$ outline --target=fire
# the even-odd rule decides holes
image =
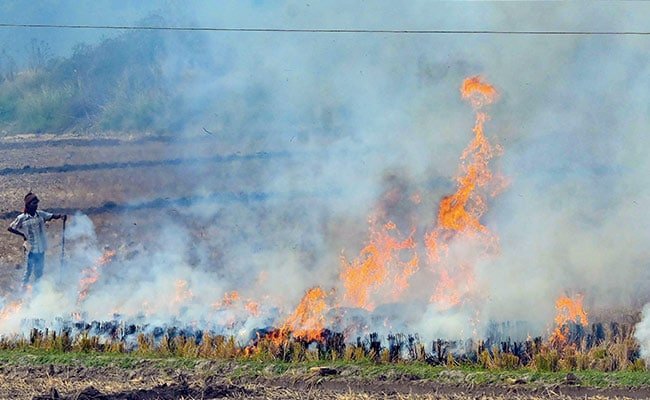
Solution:
[[[487,210],[487,196],[495,196],[504,187],[504,181],[490,170],[490,162],[502,150],[489,142],[484,132],[484,125],[489,116],[480,109],[496,100],[498,93],[492,85],[475,76],[465,79],[461,86],[461,97],[471,104],[475,112],[475,123],[473,129],[473,138],[460,157],[459,175],[456,179],[456,191],[440,200],[435,226],[424,235],[424,248],[436,279],[436,284],[430,300],[444,308],[448,308],[458,304],[475,289],[475,278],[473,262],[462,255],[453,254],[451,244],[455,241],[465,241],[480,254],[489,254],[498,249],[498,238],[480,221]],[[409,288],[409,280],[419,269],[419,261],[414,238],[415,228],[406,239],[401,236],[394,223],[383,214],[385,210],[381,209],[370,218],[370,230],[369,239],[357,258],[351,261],[342,258],[342,270],[340,275],[344,288],[344,303],[371,311],[376,307],[376,297],[388,298],[394,302]],[[409,200],[416,206],[421,203],[420,193],[415,193]],[[388,202],[399,200],[399,193],[393,191],[388,193]],[[404,261],[404,253],[410,254],[408,260]]]
[[[251,299],[243,299],[238,291],[231,291],[225,293],[221,299],[213,303],[212,306],[215,310],[220,310],[237,308],[246,310],[250,315],[255,317],[260,315],[260,307],[259,303]]]
[[[408,280],[418,269],[418,258],[415,254],[407,261],[402,261],[399,254],[404,250],[413,250],[416,245],[412,234],[404,240],[397,239],[399,233],[394,223],[389,221],[378,228],[373,228],[378,225],[375,216],[369,220],[371,226],[369,243],[362,249],[358,258],[350,262],[342,257],[342,270],[340,274],[345,289],[344,298],[347,303],[353,306],[369,310],[373,310],[376,306],[371,297],[383,288],[387,288],[393,299],[397,299],[408,287]]]
[[[31,298],[33,289],[32,285],[25,285],[23,294],[21,298],[8,302],[0,310],[0,322],[5,322],[11,319],[19,313],[22,308],[24,303],[29,303]]]
[[[237,291],[231,291],[225,293],[222,299],[212,304],[213,308],[217,309],[221,309],[230,307],[241,298]]]
[[[77,300],[77,305],[81,304],[86,298],[90,289],[92,288],[101,275],[101,268],[105,266],[111,262],[115,256],[116,252],[107,248],[104,253],[97,260],[93,266],[82,271],[82,277],[79,283],[79,288]]]
[[[447,309],[460,304],[462,295],[464,291],[461,288],[462,282],[458,279],[453,278],[446,269],[440,269],[438,276],[439,279],[434,293],[431,298],[431,302],[438,304],[443,309]],[[473,275],[468,275],[467,277],[473,279]],[[466,283],[469,285],[471,280]]]
[[[19,312],[22,307],[23,302],[21,301],[23,300],[16,300],[12,302],[11,302],[3,307],[0,311],[0,321],[4,321],[6,320],[11,316]]]
[[[420,221],[408,221],[410,232],[403,234],[395,222],[402,226],[406,218],[388,215],[394,204],[412,208],[421,205],[424,191],[402,196],[406,191],[398,187],[388,193],[385,205],[379,205],[369,219],[368,237],[357,257],[351,260],[341,257],[340,277],[343,289],[341,303],[371,311],[375,309],[380,301],[397,301],[406,293],[415,274],[420,273],[427,279],[430,271],[420,270],[420,255],[425,251],[435,279],[428,299],[444,309],[463,303],[476,287],[473,259],[467,260],[466,254],[455,254],[454,242],[467,241],[475,248],[487,252],[498,247],[498,239],[481,220],[488,210],[488,196],[495,195],[500,182],[490,169],[490,163],[500,152],[499,148],[491,144],[484,132],[484,126],[489,118],[483,107],[494,102],[498,95],[495,88],[478,77],[469,77],[461,84],[461,97],[472,105],[475,115],[472,139],[460,156],[459,172],[454,180],[455,191],[441,199],[431,228],[424,233]],[[306,341],[320,341],[328,320],[327,315],[330,305],[339,301],[328,302],[328,293],[320,287],[313,287],[306,292],[298,305],[271,335],[271,340],[285,340],[290,337]],[[237,318],[244,313],[258,317],[261,307],[268,307],[261,296],[259,303],[234,290],[225,293],[212,304],[219,316]],[[84,270],[79,284],[78,305],[86,299],[89,292],[101,276],[102,268],[114,258],[115,252],[109,250],[90,268]],[[172,304],[177,308],[195,297],[187,280],[179,279],[173,283]],[[256,286],[265,287],[270,274],[262,270],[256,280]],[[11,313],[12,307],[20,309],[21,303],[14,305],[10,304],[0,311],[0,319]],[[146,314],[151,313],[151,305],[144,301],[142,308]],[[385,325],[392,328],[392,321],[385,320]]]
[[[260,315],[260,308],[259,303],[256,302],[252,300],[248,300],[244,306],[247,311],[253,316],[255,317]]]
[[[294,337],[309,341],[318,341],[322,339],[322,332],[325,327],[325,314],[329,309],[326,302],[327,294],[324,290],[319,287],[313,287],[306,292],[301,301],[294,311],[284,322],[279,332],[284,333],[277,336],[282,341],[282,337],[291,333]]]
[[[492,103],[496,98],[498,94],[495,88],[489,84],[482,81],[480,76],[474,76],[465,79],[462,84],[460,89],[462,98],[469,101],[475,109],[481,108],[483,106]]]
[[[488,208],[485,197],[476,190],[491,183],[493,176],[488,164],[495,154],[495,150],[484,134],[483,126],[488,117],[485,113],[477,111],[475,125],[473,129],[474,137],[461,156],[461,174],[457,179],[457,189],[455,193],[444,198],[441,202],[438,215],[438,224],[442,229],[450,231],[475,233],[482,232],[487,232],[487,228],[480,223],[480,218]],[[488,84],[480,82],[478,77],[465,79],[462,90],[464,98],[469,98],[475,108],[491,102],[496,94],[496,90]]]
[[[471,291],[475,280],[473,268],[466,262],[450,260],[449,245],[452,240],[464,240],[486,253],[498,248],[498,239],[480,220],[487,210],[487,201],[485,193],[492,185],[491,194],[495,195],[500,191],[493,186],[503,186],[503,181],[495,177],[489,167],[491,159],[501,151],[490,143],[484,133],[484,125],[489,115],[478,110],[497,98],[497,90],[477,76],[465,79],[461,87],[461,97],[470,102],[476,113],[475,124],[473,128],[474,137],[460,157],[460,173],[456,180],[457,188],[454,193],[442,199],[439,206],[436,227],[425,235],[424,241],[429,261],[434,266],[434,272],[437,276],[437,284],[430,301],[447,308],[460,303],[463,295]]]
[[[561,344],[566,343],[568,331],[568,323],[572,322],[578,324],[585,326],[589,324],[587,315],[583,308],[583,296],[579,294],[572,298],[565,296],[561,296],[557,299],[555,304],[557,313],[555,319],[556,328],[552,334],[550,340],[552,342]]]

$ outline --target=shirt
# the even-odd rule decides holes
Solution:
[[[32,253],[41,253],[45,252],[47,245],[45,230],[45,222],[50,221],[53,217],[54,214],[48,212],[37,210],[34,216],[27,213],[23,213],[17,216],[15,220],[11,223],[10,227],[22,233],[26,237],[30,244]]]

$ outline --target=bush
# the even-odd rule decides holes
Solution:
[[[69,102],[73,95],[71,88],[67,86],[58,88],[50,87],[43,87],[38,91],[29,92],[21,99],[17,105],[15,116],[18,122],[18,126],[21,130],[36,133],[41,133],[50,131],[59,132],[71,126],[74,121],[69,109]]]

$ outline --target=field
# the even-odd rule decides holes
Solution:
[[[312,398],[327,399],[458,399],[481,398],[507,399],[576,398],[647,398],[650,394],[650,377],[645,369],[608,372],[577,370],[542,371],[528,368],[506,369],[495,366],[488,368],[458,364],[432,366],[424,362],[344,361],[284,361],[264,359],[164,355],[144,352],[99,353],[92,350],[59,351],[28,345],[0,350],[0,398],[125,399],[129,398],[162,399],[182,398],[189,399],[227,398],[292,399]],[[176,210],[192,202],[194,184],[208,171],[219,178],[209,180],[205,189],[222,197],[206,197],[206,201],[226,201],[254,206],[256,196],[267,196],[256,192],[256,183],[264,179],[264,164],[288,157],[283,149],[249,149],[243,154],[235,147],[226,145],[207,137],[179,145],[166,139],[141,137],[129,139],[105,137],[83,138],[68,136],[14,137],[0,142],[4,156],[0,163],[0,200],[2,221],[6,227],[22,206],[22,196],[31,189],[40,196],[42,209],[71,214],[80,211],[89,216],[95,225],[99,243],[126,253],[147,245],[147,240],[155,235],[156,221],[161,218],[176,218],[191,227],[197,237],[209,231],[211,221],[197,222]],[[23,270],[19,239],[3,230],[0,246],[0,294],[9,297],[18,290]],[[60,222],[54,221],[48,227],[51,246],[47,256],[57,261],[60,250]],[[251,174],[233,174],[244,162]],[[185,168],[180,176],[177,166],[196,164],[197,168]]]
[[[95,226],[99,243],[125,251],[137,241],[144,244],[156,229],[156,218],[170,218],[191,224],[191,219],[185,219],[173,210],[191,201],[196,183],[208,169],[212,177],[204,189],[227,197],[226,202],[245,202],[236,196],[255,192],[257,180],[265,178],[262,173],[246,177],[238,173],[236,186],[230,176],[244,163],[250,171],[257,171],[274,154],[248,148],[246,153],[209,137],[192,141],[171,142],[167,139],[149,138],[118,139],[107,137],[84,138],[40,135],[36,137],[20,136],[3,140],[0,144],[4,156],[0,164],[0,181],[2,189],[0,193],[0,218],[6,227],[23,208],[23,196],[31,189],[41,198],[40,209],[70,214],[80,212],[90,217]],[[3,229],[0,252],[0,264],[7,267],[0,272],[0,295],[15,290],[22,274],[22,255],[20,239]],[[48,229],[50,248],[47,257],[58,260],[60,251],[61,221],[53,221]],[[205,226],[199,226],[194,230],[198,236],[210,221],[203,221]],[[180,171],[178,165],[188,166]]]
[[[579,372],[572,376],[562,373],[538,373],[530,370],[512,371],[487,371],[475,368],[456,368],[434,367],[422,364],[328,363],[279,363],[254,361],[210,360],[191,358],[165,358],[142,355],[104,355],[93,353],[58,353],[28,350],[24,351],[5,351],[1,353],[3,382],[0,388],[0,398],[28,398],[51,399],[54,388],[61,398],[88,399],[121,399],[134,398],[157,399],[201,399],[224,398],[283,399],[319,398],[326,399],[464,399],[475,398],[498,399],[587,398],[646,398],[650,393],[648,386],[650,379],[646,372],[623,372],[617,373]]]

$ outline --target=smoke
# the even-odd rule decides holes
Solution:
[[[649,360],[650,358],[650,323],[649,325],[650,317],[650,305],[646,304],[643,309],[642,315],[642,319],[635,327],[635,331],[634,336],[640,345],[641,355],[644,359]]]
[[[163,33],[166,52],[160,69],[177,106],[152,124],[159,126],[175,120],[170,157],[209,158],[215,154],[241,156],[233,161],[175,166],[165,179],[167,187],[191,188],[177,196],[190,199],[186,205],[153,211],[129,211],[118,221],[115,259],[102,268],[86,299],[78,303],[79,281],[105,251],[87,216],[71,218],[65,285],[56,285],[48,277],[20,316],[50,318],[77,311],[87,319],[140,318],[150,323],[192,323],[233,332],[282,322],[311,286],[333,291],[330,307],[342,307],[341,255],[351,261],[369,243],[369,215],[382,211],[382,223],[394,221],[403,241],[412,232],[420,262],[402,298],[391,297],[391,285],[371,289],[378,308],[367,318],[369,330],[418,332],[425,338],[481,336],[490,321],[527,321],[537,334],[552,325],[555,299],[562,294],[582,293],[590,317],[617,309],[632,313],[647,301],[649,217],[644,211],[650,199],[645,148],[649,114],[647,38],[625,36],[571,36],[197,33]],[[524,9],[516,3],[411,2],[396,14],[393,6],[379,2],[371,8],[339,1],[323,6],[291,1],[282,3],[244,2],[197,3],[165,21],[194,26],[390,29],[636,30],[643,27],[644,4],[531,4]],[[464,294],[462,305],[451,309],[428,303],[436,290],[422,241],[435,224],[440,198],[455,191],[460,155],[472,138],[474,111],[458,94],[463,78],[480,73],[499,90],[499,100],[487,109],[486,137],[503,148],[503,154],[491,161],[491,168],[509,182],[505,191],[489,199],[481,223],[498,237],[498,251],[485,256],[474,243],[451,242],[454,266],[470,263],[476,284]],[[234,290],[241,296],[231,305],[223,304],[223,297]],[[163,3],[155,9],[165,16],[178,5]],[[257,314],[245,309],[248,301],[259,305]],[[408,261],[410,252],[401,250],[400,261]],[[643,342],[644,322],[636,330]],[[139,10],[144,18],[152,9]]]

